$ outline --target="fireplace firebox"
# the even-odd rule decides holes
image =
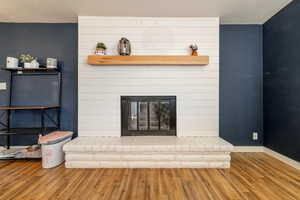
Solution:
[[[121,96],[121,135],[124,136],[176,136],[176,96]]]

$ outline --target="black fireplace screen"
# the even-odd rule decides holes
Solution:
[[[142,136],[157,135],[176,136],[176,96],[121,96],[121,125],[122,129],[121,134],[123,136]]]

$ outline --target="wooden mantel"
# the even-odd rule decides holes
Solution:
[[[89,56],[88,57],[88,64],[93,65],[180,65],[199,66],[208,65],[209,63],[209,56],[105,56],[95,55],[91,55]]]

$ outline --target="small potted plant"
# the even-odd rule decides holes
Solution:
[[[24,66],[24,68],[32,68],[32,61],[35,61],[36,59],[36,58],[28,54],[27,55],[23,54],[22,54],[19,59],[20,59],[20,61]]]
[[[105,44],[101,42],[102,43],[97,43],[95,54],[98,55],[106,55],[106,50],[107,48]]]

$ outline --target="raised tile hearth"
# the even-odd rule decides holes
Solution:
[[[224,140],[218,137],[186,137],[164,136],[148,136],[140,137],[130,136],[128,137],[79,137],[66,144],[63,148],[66,154],[66,162],[65,164],[67,168],[230,168],[230,154],[233,150],[233,146]]]

